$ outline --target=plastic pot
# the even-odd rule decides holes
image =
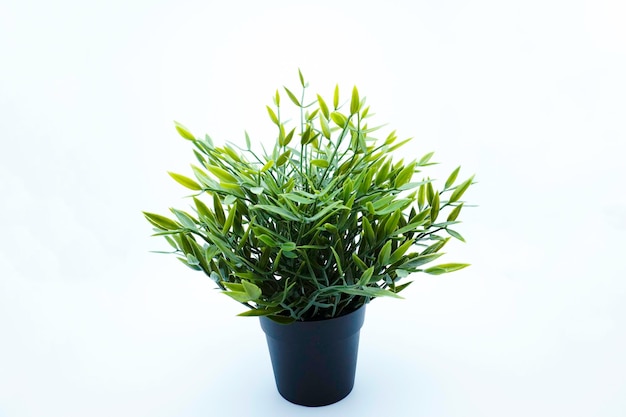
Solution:
[[[287,400],[298,405],[311,406],[321,406],[334,403],[346,397],[352,390],[355,378],[360,330],[364,321],[365,305],[357,310],[346,315],[330,319],[316,321],[296,322],[286,325],[277,323],[265,317],[260,318],[261,326],[266,336],[277,388],[280,394]]]

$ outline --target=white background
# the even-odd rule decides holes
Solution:
[[[625,262],[626,203],[624,162],[626,127],[626,4],[605,0],[352,2],[344,1],[109,1],[105,2],[1,0],[0,15],[0,417],[283,416],[626,416]],[[164,247],[141,215],[141,210],[165,213],[169,206],[187,207],[186,192],[166,175],[167,170],[190,174],[191,147],[175,133],[172,120],[180,121],[197,134],[210,133],[217,143],[230,140],[242,143],[245,128],[256,143],[271,143],[273,135],[265,110],[276,88],[298,85],[297,67],[311,83],[311,90],[328,96],[337,82],[346,94],[355,83],[377,115],[375,120],[416,139],[403,153],[409,159],[433,151],[440,164],[430,173],[440,179],[461,163],[463,179],[475,172],[478,183],[467,192],[466,199],[480,207],[464,210],[460,229],[468,243],[452,243],[444,260],[473,263],[471,268],[444,276],[417,276],[404,301],[376,300],[369,306],[362,336],[356,387],[345,401],[320,409],[299,408],[281,399],[275,389],[263,333],[256,320],[236,317],[240,307],[216,291],[209,279],[182,266],[172,257],[148,253]]]

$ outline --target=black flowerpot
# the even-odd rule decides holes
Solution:
[[[277,323],[265,317],[261,317],[261,326],[266,335],[276,383],[279,392],[284,398],[293,403],[308,406],[321,406],[334,403],[346,397],[351,391],[354,385],[360,329],[364,321],[365,305],[356,311],[340,317],[325,320],[290,323],[286,325]]]

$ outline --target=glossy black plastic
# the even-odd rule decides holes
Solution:
[[[266,335],[277,387],[280,394],[289,401],[296,404],[308,406],[321,406],[334,403],[346,397],[352,390],[355,377],[360,330],[364,321],[365,305],[355,311],[343,316],[327,320],[296,322],[287,325],[279,324],[265,317],[261,317],[261,326]]]

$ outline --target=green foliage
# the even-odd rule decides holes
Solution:
[[[279,92],[273,97],[274,107],[266,108],[270,120],[277,128],[276,143],[269,153],[259,154],[252,150],[253,142],[246,132],[246,150],[233,145],[215,146],[209,136],[197,138],[178,122],[174,125],[181,136],[192,143],[199,166],[191,166],[195,179],[177,173],[168,173],[176,182],[197,193],[193,196],[193,213],[172,209],[173,218],[151,213],[143,213],[158,235],[164,236],[182,263],[209,276],[225,294],[249,308],[241,316],[267,316],[282,323],[334,317],[351,312],[376,297],[394,297],[411,283],[398,283],[412,273],[421,272],[436,275],[458,270],[468,265],[452,263],[424,267],[444,254],[440,251],[451,236],[464,242],[464,237],[448,226],[456,225],[463,205],[461,198],[473,181],[473,176],[455,185],[460,166],[450,174],[442,191],[436,190],[430,177],[414,182],[413,177],[431,163],[432,152],[409,162],[393,161],[392,152],[409,140],[398,141],[394,130],[381,144],[370,134],[379,128],[368,126],[369,111],[355,86],[347,103],[341,105],[338,85],[329,101],[318,95],[309,103],[304,99],[308,85],[299,71],[302,94],[298,97],[285,87],[288,98],[283,104],[295,106],[300,115],[300,124],[292,128],[284,121]]]

